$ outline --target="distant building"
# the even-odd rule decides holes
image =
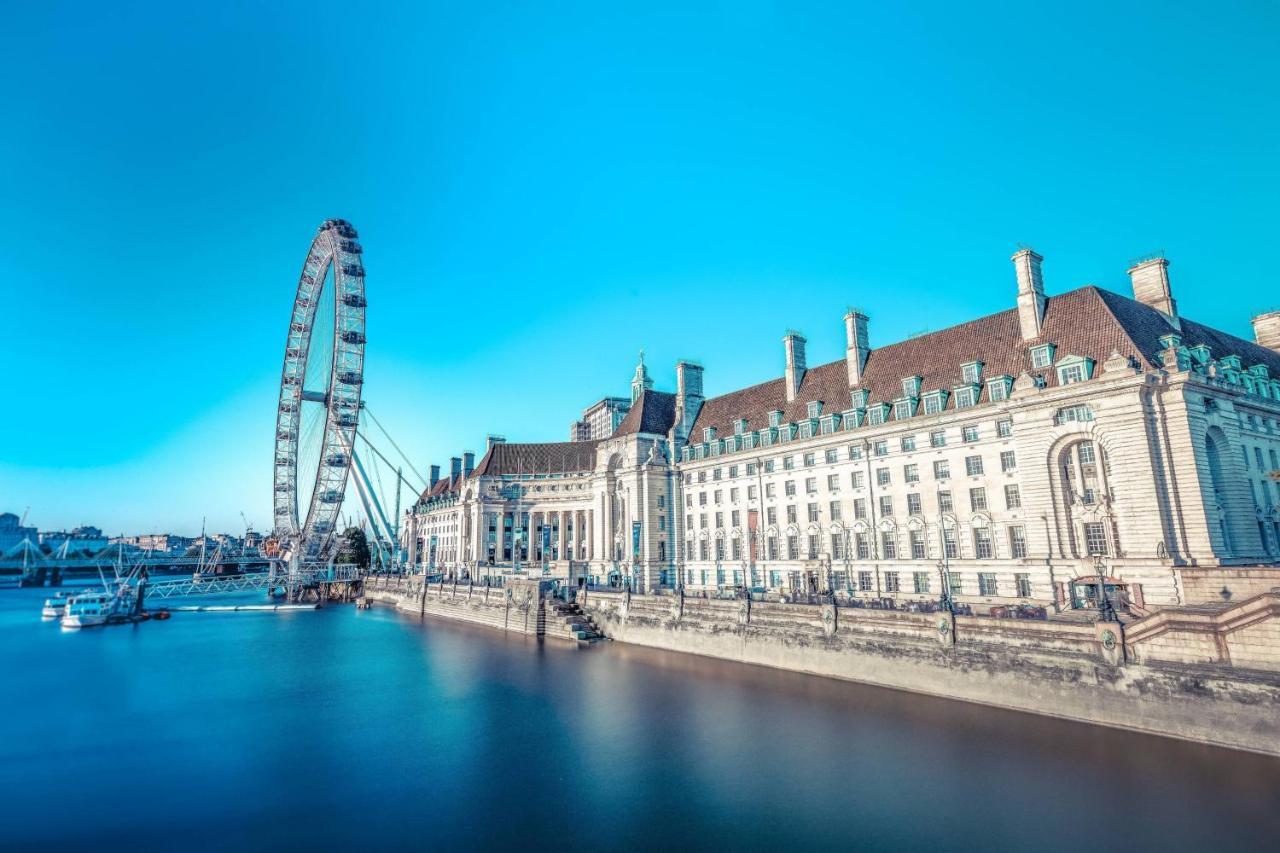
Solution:
[[[145,551],[150,551],[158,553],[182,553],[192,544],[193,539],[189,537],[165,533],[167,534],[152,534],[116,537],[111,539],[111,544],[119,543]]]
[[[40,534],[40,544],[54,551],[60,550],[67,543],[67,550],[74,551],[86,550],[94,552],[104,549],[109,543],[109,539],[103,533],[101,529],[91,526],[79,526],[70,531],[53,531]]]
[[[0,553],[20,544],[25,538],[33,544],[38,544],[39,536],[37,528],[22,526],[20,517],[15,514],[8,512],[0,514]]]
[[[610,437],[630,410],[631,403],[626,398],[612,397],[605,397],[583,411],[582,418],[571,425],[570,441],[586,441]]]

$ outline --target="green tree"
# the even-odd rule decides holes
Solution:
[[[342,542],[340,546],[336,562],[343,564],[354,564],[363,569],[367,569],[371,561],[371,555],[365,531],[357,527],[349,527],[342,535]]]

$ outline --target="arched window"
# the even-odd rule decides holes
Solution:
[[[1206,456],[1214,498],[1212,510],[1216,515],[1224,549],[1228,553],[1234,550],[1226,517],[1226,497],[1224,489],[1223,460],[1223,448],[1225,444],[1225,436],[1215,427],[1206,434],[1205,441]]]

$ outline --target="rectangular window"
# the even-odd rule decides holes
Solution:
[[[1013,510],[1021,508],[1020,487],[1015,484],[1009,484],[1004,487],[1006,509]]]
[[[775,507],[770,506],[766,508],[766,523],[770,525],[775,525],[777,522],[776,511]]]
[[[1013,525],[1008,528],[1008,533],[1011,556],[1016,559],[1024,559],[1027,555],[1027,546],[1025,530],[1023,526],[1019,525]]]
[[[855,519],[865,519],[867,516],[866,498],[855,498],[854,503],[854,515]]]
[[[747,491],[747,496],[749,501],[753,501],[757,499],[758,492],[756,485],[749,485]]]
[[[911,452],[916,450],[916,443],[915,436],[905,436],[900,441],[900,447],[903,452]]]
[[[962,381],[968,383],[975,384],[980,381],[981,373],[981,363],[967,363],[962,366]]]
[[[722,490],[716,489],[713,494],[713,501],[716,505],[720,505],[722,502]]]
[[[878,486],[885,486],[890,484],[891,480],[890,470],[887,468],[880,468],[876,470],[876,480]]]
[[[1016,595],[1023,598],[1028,598],[1032,595],[1031,586],[1030,575],[1026,573],[1017,573],[1014,575],[1015,581]]]
[[[798,536],[794,534],[787,535],[787,559],[792,560],[799,560],[799,547]]]
[[[729,490],[729,499],[730,503],[736,503],[739,498],[739,487],[734,487]]]
[[[954,511],[954,506],[951,492],[947,490],[938,491],[939,511],[945,513],[950,513]]]
[[[966,443],[971,443],[979,440],[979,436],[978,427],[975,425],[971,425],[962,427],[962,440]]]
[[[793,470],[795,466],[793,456],[786,456],[782,458],[783,466],[783,470]]]
[[[835,448],[826,450],[825,455],[825,462],[829,464],[836,463],[838,460],[838,452]]]
[[[850,445],[847,449],[848,460],[860,460],[862,457],[862,448],[856,445]]]
[[[972,512],[985,511],[987,508],[987,501],[984,487],[976,487],[969,490]]]
[[[698,500],[699,506],[707,506],[707,492],[700,492],[698,496]]]
[[[940,413],[942,409],[942,399],[940,394],[930,394],[923,399],[924,413],[927,415],[934,415]]]
[[[974,388],[968,387],[956,389],[954,396],[956,409],[973,407],[976,403]]]
[[[807,516],[809,522],[817,522],[819,519],[819,505],[816,503],[807,503]]]
[[[896,420],[903,420],[909,418],[913,413],[913,401],[907,400],[904,400],[894,403],[894,415]]]
[[[926,549],[923,531],[915,530],[910,531],[910,541],[911,555],[912,559],[921,560],[926,559]]]
[[[1088,555],[1092,556],[1097,555],[1106,556],[1109,552],[1105,523],[1099,522],[1085,522],[1084,527],[1086,550]]]
[[[776,536],[769,536],[767,539],[767,549],[768,559],[772,561],[777,560],[779,552],[778,547],[778,540]],[[776,586],[776,581],[774,585]]]
[[[736,527],[740,526],[740,511],[735,509],[731,511],[731,522],[732,526]]]
[[[870,546],[867,534],[861,533],[855,534],[856,555],[857,559],[862,560],[870,559]]]
[[[945,431],[938,430],[930,433],[930,443],[931,447],[938,448],[946,446],[946,436]]]
[[[796,486],[795,481],[789,480],[784,482],[784,495],[789,497],[796,495]]]
[[[978,559],[990,559],[993,554],[991,533],[989,528],[984,527],[974,528],[974,534],[975,556]]]
[[[907,494],[907,505],[909,515],[916,516],[922,515],[922,502],[920,494],[915,492]]]
[[[809,534],[807,538],[807,559],[812,560],[818,559],[819,551],[819,538],[818,534]]]
[[[859,489],[863,487],[863,472],[857,471],[851,473],[851,484],[852,488]]]
[[[746,475],[751,476],[755,475],[757,472],[757,467],[755,463],[747,463],[746,468]]]
[[[996,576],[994,573],[978,573],[979,589],[979,593],[983,596],[994,596],[998,595],[998,590]]]
[[[1060,384],[1065,385],[1083,381],[1087,378],[1085,374],[1085,366],[1082,364],[1073,364],[1059,369],[1059,378]]]
[[[966,476],[979,476],[983,474],[983,464],[982,457],[978,456],[969,456],[965,458]]]
[[[893,500],[891,496],[887,495],[882,495],[879,499],[879,506],[881,517],[892,517],[893,513]]]
[[[699,540],[699,556],[701,560],[705,561],[709,559],[708,548],[708,544],[707,540]]]
[[[776,464],[774,459],[770,459],[764,461],[764,473],[771,473],[775,471]]]
[[[841,505],[839,501],[831,501],[829,504],[829,509],[830,519],[833,521],[841,520],[842,514]]]
[[[842,534],[836,533],[830,534],[831,554],[833,560],[844,560],[844,539]]]
[[[1011,450],[1009,451],[1002,451],[1000,455],[1001,467],[1002,472],[1009,472],[1017,469],[1017,465],[1015,452]]]
[[[808,452],[803,455],[803,465],[806,467],[813,467],[816,463],[816,454],[813,452]]]
[[[776,497],[776,483],[766,483],[765,486],[765,496],[768,498],[772,498]]]
[[[723,527],[723,512],[714,512],[715,529],[719,529]]]
[[[1032,366],[1036,368],[1041,368],[1049,366],[1052,362],[1052,351],[1051,346],[1037,346],[1031,350]]]
[[[689,513],[686,517],[686,529],[693,529],[693,515]]]
[[[828,491],[839,491],[839,474],[830,474],[827,478],[827,487]]]
[[[998,437],[1005,438],[1011,437],[1012,433],[1012,421],[1008,419],[1003,419],[996,422]]]
[[[788,524],[795,524],[797,521],[797,508],[793,505],[786,506],[786,518]]]
[[[699,527],[702,529],[706,529],[708,525],[707,522],[708,515],[705,513],[701,513],[699,516]]]
[[[873,588],[873,581],[872,572],[868,571],[858,571],[858,588],[860,592],[870,592]]]
[[[741,558],[741,541],[737,538],[730,539],[731,545],[731,559],[738,562]]]
[[[809,477],[805,479],[805,484],[806,494],[816,494],[818,490],[817,487],[817,477]]]
[[[883,440],[875,442],[873,446],[873,454],[876,456],[885,456],[888,452],[888,448],[887,441]]]
[[[949,468],[949,462],[946,460],[935,460],[933,466],[934,476],[936,480],[944,480],[949,479],[950,475]]]
[[[944,547],[946,555],[948,559],[957,559],[959,556],[958,539],[954,528],[944,528]]]
[[[722,479],[722,469],[718,468],[713,469],[713,475],[712,477],[713,481],[718,481]]]
[[[883,531],[881,535],[881,557],[889,560],[896,559],[896,544],[892,531]]]
[[[918,465],[914,463],[904,466],[904,479],[906,483],[918,483],[919,481]]]
[[[930,593],[930,576],[928,572],[913,572],[913,580],[914,592],[918,594],[926,594]]]
[[[998,379],[987,382],[988,393],[988,397],[991,402],[999,402],[1007,399],[1007,387],[1005,379]]]
[[[900,591],[899,573],[896,571],[886,571],[884,574],[884,590],[888,593],[896,593]]]
[[[723,539],[717,538],[715,541],[715,557],[717,561],[723,561],[725,558],[725,548]]]

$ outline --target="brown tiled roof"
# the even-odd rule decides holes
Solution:
[[[1159,336],[1174,331],[1163,315],[1140,302],[1091,286],[1047,298],[1041,337],[1032,342],[1022,341],[1017,308],[1011,309],[870,351],[860,388],[870,390],[870,403],[890,403],[902,396],[901,380],[921,376],[921,393],[961,385],[961,364],[972,361],[983,362],[983,379],[1004,375],[1042,374],[1050,386],[1057,384],[1056,371],[1031,366],[1030,347],[1038,343],[1056,344],[1055,359],[1073,355],[1095,359],[1099,367],[1115,351],[1148,369],[1161,365]],[[807,370],[795,400],[787,404],[783,377],[706,400],[689,435],[689,442],[701,442],[704,427],[715,427],[718,438],[732,435],[734,421],[746,417],[748,432],[768,427],[768,411],[781,409],[783,423],[805,420],[809,401],[823,401],[823,414],[846,411],[851,404],[846,363],[843,359]],[[1184,344],[1207,343],[1215,358],[1229,354],[1239,354],[1247,366],[1261,361],[1280,375],[1280,354],[1193,322],[1182,319]],[[955,408],[952,396],[947,408]]]
[[[458,491],[461,487],[464,477],[460,475],[456,477],[445,476],[422,492],[419,499],[423,501],[439,497],[455,491]]]
[[[473,475],[526,474],[588,471],[594,468],[597,441],[580,441],[578,442],[532,443],[523,444],[502,442],[493,444],[477,465]]]
[[[613,435],[626,435],[640,433],[666,435],[674,423],[676,398],[675,394],[651,390],[645,390],[616,429]]]

